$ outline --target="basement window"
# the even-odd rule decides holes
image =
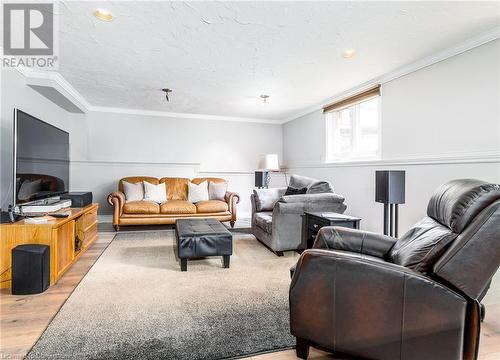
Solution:
[[[380,155],[380,100],[379,87],[342,101],[336,103],[324,108],[326,126],[326,162],[357,161],[378,159]]]

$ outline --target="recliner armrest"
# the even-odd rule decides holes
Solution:
[[[340,250],[373,256],[384,259],[398,239],[380,234],[342,227],[327,226],[320,229],[312,248],[320,249]]]

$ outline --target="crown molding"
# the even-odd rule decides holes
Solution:
[[[38,86],[52,88],[58,92],[85,114],[91,106],[83,96],[59,73],[55,71],[42,71],[24,67],[18,67],[17,70],[24,76],[26,85],[31,86]]]
[[[384,84],[422,69],[453,57],[500,38],[500,27],[496,27],[490,30],[454,46],[445,49],[434,54],[398,68],[393,71],[372,79],[364,83],[335,95],[298,112],[284,119],[279,123],[283,124],[289,122],[318,110],[320,110],[329,103],[333,103],[347,97],[351,96],[368,89],[376,85]]]
[[[88,111],[94,112],[117,113],[130,115],[153,116],[161,117],[178,118],[201,119],[205,120],[222,121],[257,123],[272,124],[277,125],[281,124],[280,120],[277,120],[254,118],[236,117],[217,115],[171,112],[148,110],[112,107],[94,106],[90,106]]]
[[[28,68],[20,67],[16,68],[25,78],[26,86],[39,86],[53,88],[84,113],[93,112],[100,112],[147,116],[151,116],[175,118],[204,119],[203,120],[259,123],[279,125],[281,122],[277,120],[256,118],[236,117],[217,115],[204,114],[184,113],[171,112],[148,110],[112,107],[96,106],[92,105],[59,73],[55,71],[44,71]]]

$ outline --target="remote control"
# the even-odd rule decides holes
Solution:
[[[69,216],[69,214],[65,213],[58,213],[54,214],[51,214],[49,215],[55,218],[65,218]]]

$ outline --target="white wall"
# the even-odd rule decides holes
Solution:
[[[71,185],[73,191],[86,190],[92,191],[96,200],[101,204],[101,214],[111,214],[111,208],[106,202],[106,195],[116,190],[118,181],[121,177],[139,175],[162,177],[175,176],[188,178],[210,176],[222,177],[229,181],[229,190],[239,192],[241,196],[241,202],[237,208],[241,216],[248,217],[250,212],[249,196],[254,186],[254,176],[253,171],[257,168],[258,154],[271,153],[282,155],[282,134],[281,125],[197,119],[181,119],[153,116],[145,116],[100,112],[92,112],[85,115],[71,115],[75,123],[85,124],[79,131],[78,144],[71,144],[76,148],[71,167]]]
[[[1,100],[0,104],[1,112],[0,144],[1,149],[0,168],[0,177],[1,187],[0,202],[1,208],[6,210],[8,205],[12,204],[13,160],[13,109],[16,107],[30,114],[64,130],[70,132],[70,142],[76,142],[75,135],[72,130],[72,123],[68,116],[68,112],[62,109],[45,98],[32,89],[25,85],[24,76],[15,70],[10,69],[8,70],[1,70]]]
[[[382,100],[382,158],[380,162],[370,163],[327,165],[323,163],[325,151],[325,134],[324,117],[320,109],[283,125],[284,158],[290,172],[332,180],[337,192],[346,196],[348,205],[347,213],[363,217],[362,228],[374,231],[382,231],[382,205],[374,202],[374,171],[384,169],[399,169],[407,171],[407,203],[401,207],[400,230],[405,230],[426,213],[426,204],[431,193],[438,185],[450,179],[472,177],[500,183],[500,40],[484,45],[384,84],[381,88]]]

